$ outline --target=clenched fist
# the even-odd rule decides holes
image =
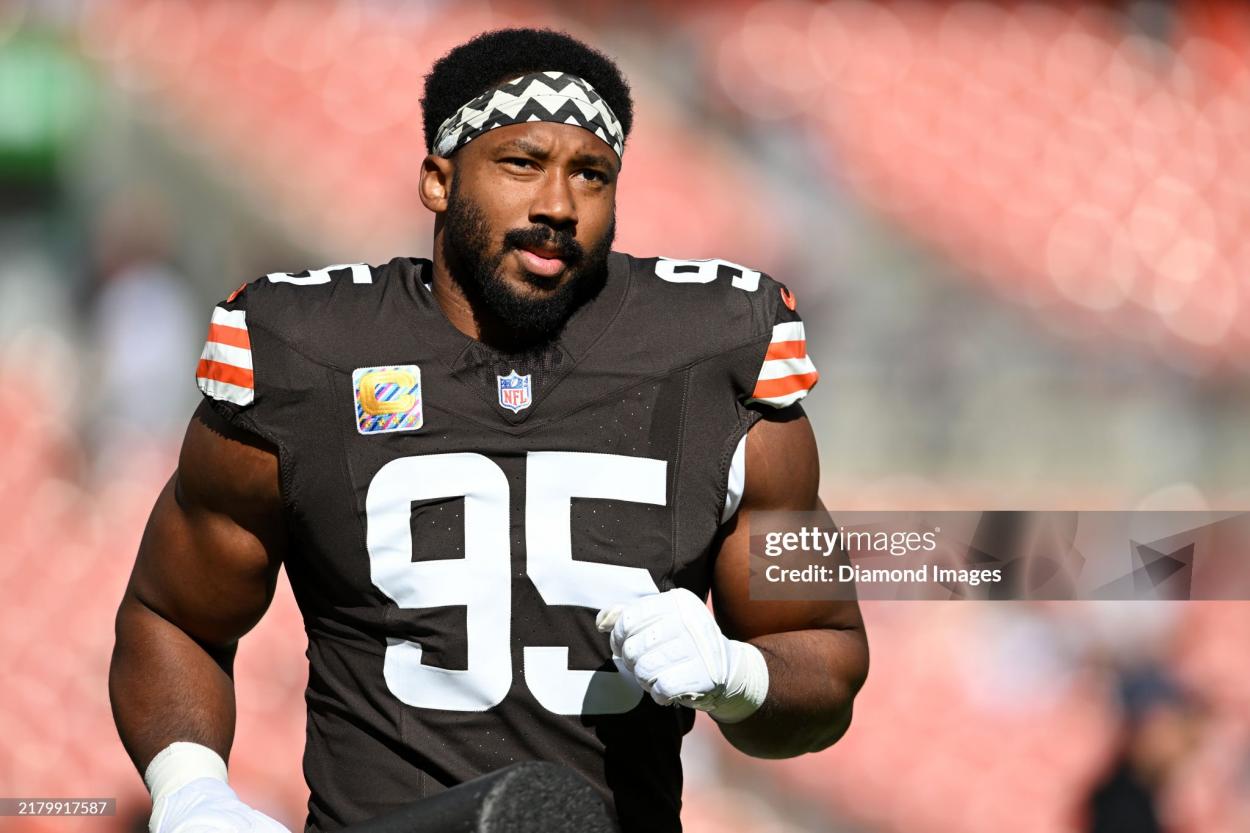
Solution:
[[[609,632],[612,652],[659,705],[674,703],[705,711],[720,722],[731,723],[741,721],[757,710],[768,692],[768,670],[762,654],[751,644],[725,638],[707,606],[689,590],[678,588],[600,610],[595,621],[600,632]]]

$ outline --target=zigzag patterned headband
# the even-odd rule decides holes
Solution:
[[[535,121],[573,124],[592,132],[612,148],[619,158],[623,153],[624,137],[620,123],[605,100],[583,79],[575,75],[556,71],[544,71],[521,76],[479,95],[463,106],[440,126],[433,145],[433,154],[448,157],[465,144],[494,128]]]

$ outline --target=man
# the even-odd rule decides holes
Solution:
[[[265,276],[216,307],[197,377],[205,399],[189,426],[176,473],[157,501],[119,615],[110,687],[119,734],[153,794],[153,831],[282,829],[241,802],[225,782],[234,718],[231,660],[238,640],[262,616],[285,563],[309,639],[307,778],[311,790],[308,830],[335,830],[522,759],[553,760],[574,767],[598,788],[626,831],[680,830],[680,741],[703,709],[734,745],[751,756],[786,757],[827,747],[845,731],[868,664],[861,619],[854,603],[752,602],[747,591],[749,514],[760,510],[817,508],[818,461],[811,429],[796,403],[816,381],[792,294],[754,270],[719,261],[642,260],[611,251],[616,180],[633,114],[628,86],[611,60],[564,34],[505,29],[480,36],[441,58],[428,78],[423,101],[427,148],[419,185],[423,203],[436,214],[432,262],[413,258]]]

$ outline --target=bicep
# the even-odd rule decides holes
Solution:
[[[203,405],[187,430],[177,470],[159,496],[144,533],[126,596],[166,619],[200,642],[216,645],[232,644],[258,621],[271,600],[286,542],[278,487],[277,458],[273,450],[227,426]]]
[[[751,513],[771,511],[825,511],[818,497],[819,465],[815,440],[809,420],[797,409],[768,415],[754,426],[747,435],[743,496],[737,513],[726,523],[714,566],[712,588],[714,611],[723,631],[732,638],[744,640],[769,634],[808,629],[855,629],[863,627],[857,602],[829,600],[791,601],[751,600],[749,590]]]

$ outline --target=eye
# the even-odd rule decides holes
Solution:
[[[500,160],[501,163],[510,166],[525,169],[532,169],[536,168],[536,164],[533,160],[520,157],[508,157]]]
[[[591,181],[603,184],[608,182],[609,180],[606,174],[601,171],[594,169],[583,169],[577,172],[578,174]]]

